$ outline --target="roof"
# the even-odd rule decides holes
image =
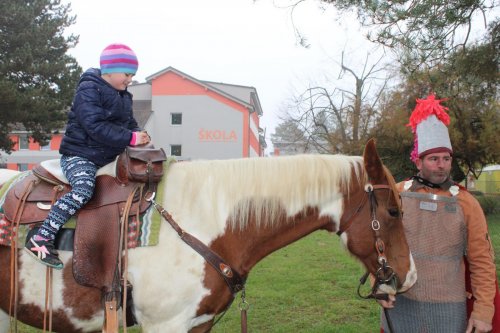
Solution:
[[[145,78],[148,83],[168,72],[173,72],[182,77],[190,80],[203,87],[227,98],[247,108],[252,112],[256,111],[260,115],[263,113],[257,96],[255,88],[246,86],[241,86],[229,84],[206,81],[199,80],[193,77],[170,66]],[[257,103],[255,103],[255,99],[257,99]]]
[[[500,165],[492,165],[484,167],[482,171],[484,172],[485,171],[496,171],[500,170]]]
[[[232,95],[237,97],[254,106],[256,112],[260,115],[264,114],[263,113],[257,93],[256,88],[249,86],[236,85],[232,84],[220,83],[208,81],[201,81],[207,84],[211,85]]]

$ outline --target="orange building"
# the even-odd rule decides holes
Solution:
[[[2,167],[10,169],[23,171],[32,169],[32,167],[43,160],[59,158],[58,150],[62,139],[62,133],[53,134],[51,139],[47,145],[41,146],[38,142],[34,142],[33,140],[26,131],[14,131],[9,136],[10,140],[14,143],[13,152],[9,155],[3,152],[0,157],[2,161]]]
[[[263,113],[256,89],[252,87],[199,80],[172,67],[169,67],[146,78],[146,83],[131,86],[129,90],[134,94],[134,105],[146,105],[150,103],[152,113],[144,127],[151,135],[156,145],[160,144],[169,155],[178,156],[182,159],[221,159],[263,156],[266,146],[264,132],[260,127],[260,118]]]

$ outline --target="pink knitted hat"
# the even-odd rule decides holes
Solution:
[[[416,99],[417,104],[411,115],[407,126],[410,126],[414,135],[414,147],[411,156],[411,160],[415,162],[416,159],[431,153],[442,152],[448,152],[452,155],[452,148],[447,127],[451,121],[449,116],[445,111],[449,109],[439,103],[447,99],[436,99],[434,94],[430,94],[426,99]]]
[[[112,73],[119,73],[136,74],[138,67],[138,60],[136,55],[132,49],[127,46],[123,44],[111,44],[105,48],[102,52],[100,56],[100,62],[101,74]]]

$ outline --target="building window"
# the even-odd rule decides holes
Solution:
[[[49,140],[47,144],[42,146],[41,144],[40,149],[42,151],[50,151],[51,147],[50,149],[50,145],[51,141]]]
[[[182,113],[171,113],[171,125],[181,125],[182,123]]]
[[[18,170],[21,171],[27,171],[28,169],[28,164],[26,163],[19,163],[18,166]]]
[[[170,155],[173,156],[182,156],[182,154],[181,145],[171,145],[170,148]]]
[[[28,150],[29,148],[29,139],[27,135],[26,134],[23,134],[19,135],[19,150]]]

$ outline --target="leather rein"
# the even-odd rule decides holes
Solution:
[[[375,235],[375,248],[377,253],[379,266],[375,274],[375,282],[369,294],[367,295],[362,295],[360,291],[361,286],[365,283],[370,273],[366,272],[360,279],[360,283],[357,291],[359,296],[365,299],[373,298],[377,299],[388,300],[388,294],[379,294],[376,292],[381,284],[391,284],[396,287],[397,283],[397,277],[392,267],[388,263],[385,253],[385,245],[380,236],[380,231],[381,225],[376,216],[376,211],[378,204],[374,191],[382,189],[392,191],[392,188],[388,185],[382,184],[374,185],[367,183],[364,190],[366,192],[356,210],[349,218],[345,224],[340,226],[337,232],[339,236],[346,231],[347,231],[354,221],[354,219],[361,211],[368,200],[370,204],[371,216],[371,228]]]
[[[245,285],[246,279],[227,263],[216,253],[198,239],[189,233],[185,231],[180,227],[169,213],[159,204],[154,200],[155,192],[153,192],[145,200],[151,203],[159,213],[170,225],[177,233],[182,240],[202,256],[216,271],[225,281],[233,296],[233,300],[229,304],[222,314],[217,320],[210,325],[206,332],[210,331],[224,315],[234,300],[235,295],[241,290],[241,301],[239,305],[239,308],[241,312],[241,333],[247,333],[247,312],[249,305],[246,301]]]
[[[240,275],[237,271],[228,264],[216,253],[195,237],[182,229],[165,209],[154,200],[155,193],[153,192],[149,198],[146,198],[146,201],[151,202],[155,208],[177,233],[183,241],[197,252],[221,275],[233,295],[244,289],[246,279]]]

